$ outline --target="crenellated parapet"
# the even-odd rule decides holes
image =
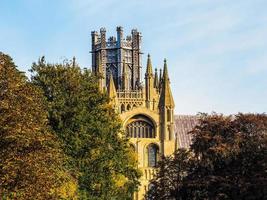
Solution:
[[[123,67],[123,61],[125,61],[126,66],[126,70],[129,76],[129,88],[132,90],[136,90],[141,82],[141,71],[142,67],[141,60],[141,33],[134,29],[132,30],[131,35],[124,37],[123,28],[119,26],[116,30],[117,32],[116,38],[115,36],[106,37],[106,28],[101,28],[99,34],[96,30],[91,32],[92,50],[91,49],[92,57],[92,68],[94,73],[98,71],[97,69],[98,65],[97,61],[97,57],[100,56],[103,69],[105,71],[104,75],[107,80],[110,74],[114,75],[113,76],[114,82],[116,89],[121,89],[123,83],[122,79]],[[107,87],[108,82],[104,81]]]
[[[101,48],[114,49],[119,48],[123,48],[131,50],[134,48],[136,50],[140,50],[141,48],[141,33],[136,30],[138,29],[133,29],[131,33],[131,35],[127,35],[125,38],[123,35],[123,28],[121,27],[117,27],[117,36],[110,36],[107,40],[106,37],[106,30],[105,28],[101,28],[100,31],[100,35],[97,31],[93,31],[91,32],[92,38],[92,49],[96,50],[100,50]]]

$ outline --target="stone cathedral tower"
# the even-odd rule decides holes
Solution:
[[[141,75],[142,68],[141,33],[133,29],[130,36],[124,37],[122,27],[117,27],[117,37],[110,37],[106,40],[106,30],[103,28],[100,29],[100,34],[94,30],[91,34],[92,38],[92,70],[95,74],[99,74],[102,78],[99,79],[99,88],[103,91],[107,91],[115,110],[119,113],[126,133],[133,147],[137,153],[138,159],[138,167],[143,173],[139,190],[135,195],[135,199],[143,199],[143,196],[149,187],[149,181],[156,174],[155,167],[161,155],[171,155],[175,150],[174,121],[174,102],[170,86],[166,58],[162,69],[159,74],[156,68],[154,73],[150,55],[148,55],[144,80],[145,84],[143,86]]]

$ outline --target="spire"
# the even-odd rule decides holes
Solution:
[[[162,69],[160,69],[159,80],[161,83],[162,79]]]
[[[110,100],[110,103],[114,105],[118,104],[117,103],[117,95],[115,86],[112,73],[110,73],[109,77],[108,92],[108,96]]]
[[[159,102],[160,106],[164,106],[164,107],[168,106],[169,107],[174,108],[174,102],[170,86],[170,83],[168,75],[167,62],[165,58],[164,63],[164,65],[162,81],[162,87],[160,96],[160,100]]]
[[[159,81],[158,77],[157,68],[155,69],[154,82],[154,88],[158,89],[159,87]]]
[[[159,80],[159,92],[161,92],[162,86],[162,69],[160,69]]]
[[[150,59],[150,54],[148,54],[147,64],[146,75],[153,75],[152,66],[151,57]]]
[[[164,79],[169,81],[168,73],[167,66],[167,61],[165,57],[164,62],[163,75],[163,81]]]
[[[145,93],[146,107],[150,109],[154,109],[153,105],[153,101],[155,93],[154,84],[154,80],[151,59],[150,60],[150,56],[148,53],[147,66],[145,76]]]

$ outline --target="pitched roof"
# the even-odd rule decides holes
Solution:
[[[194,115],[178,115],[174,116],[174,129],[176,137],[177,144],[177,148],[189,148],[192,140],[192,135],[188,134],[189,131],[193,130],[193,129],[198,123],[198,117]]]

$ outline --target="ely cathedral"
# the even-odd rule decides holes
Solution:
[[[168,72],[168,68],[166,59],[164,60],[162,69],[158,70],[153,68],[150,55],[148,53],[145,69],[144,81],[142,78],[142,70],[141,33],[134,29],[132,30],[131,35],[125,37],[123,31],[123,27],[117,27],[117,36],[107,38],[105,29],[101,28],[99,33],[95,31],[91,32],[92,42],[91,52],[92,56],[92,69],[93,73],[100,75],[98,82],[100,90],[107,92],[111,100],[111,103],[116,112],[120,115],[125,132],[130,139],[131,144],[137,153],[138,159],[138,168],[142,171],[143,175],[140,180],[141,184],[138,191],[135,195],[134,199],[143,199],[144,195],[149,188],[149,182],[156,173],[155,168],[161,155],[171,155],[177,148],[184,147],[188,147],[190,143],[190,136],[185,133],[196,124],[196,118],[193,116],[174,116],[174,110],[175,106],[172,94]]]

